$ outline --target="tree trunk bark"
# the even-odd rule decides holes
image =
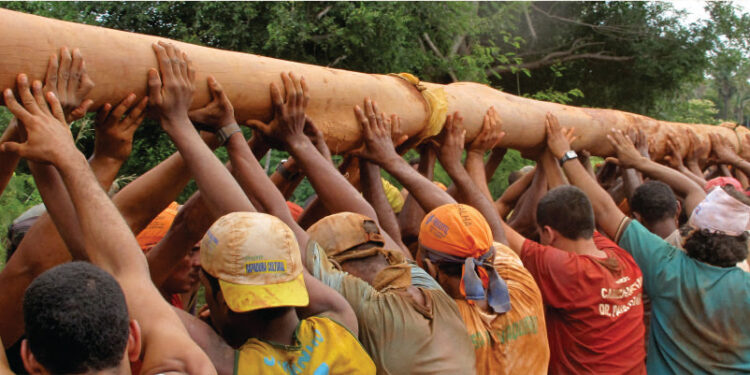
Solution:
[[[243,123],[251,118],[267,122],[272,117],[269,83],[281,84],[279,74],[285,71],[303,75],[308,83],[311,97],[308,113],[324,134],[333,152],[340,153],[357,147],[362,133],[353,113],[353,105],[361,105],[365,97],[374,99],[385,113],[399,115],[402,120],[402,130],[410,136],[415,137],[429,124],[430,106],[416,88],[401,78],[385,75],[359,73],[204,47],[172,41],[192,59],[197,72],[197,87],[193,108],[205,105],[210,100],[205,78],[211,73],[221,82],[234,106],[238,122]],[[96,84],[90,95],[95,101],[94,109],[105,103],[117,103],[132,91],[140,97],[146,93],[147,70],[158,65],[151,45],[162,38],[61,21],[0,9],[0,88],[14,87],[16,74],[24,72],[32,79],[43,80],[48,58],[62,47],[79,48],[85,58],[89,74]],[[576,127],[579,138],[573,145],[575,149],[587,149],[595,155],[608,156],[614,152],[604,136],[612,128],[626,129],[633,126],[643,129],[650,136],[652,156],[657,159],[664,157],[667,137],[685,137],[684,144],[690,146],[686,131],[694,131],[702,142],[710,142],[707,135],[713,131],[732,141],[747,159],[750,154],[750,142],[744,138],[750,131],[741,127],[736,135],[732,129],[724,127],[670,123],[616,110],[581,108],[533,100],[504,93],[481,84],[465,82],[446,85],[424,83],[429,89],[444,90],[450,112],[461,111],[467,131],[467,141],[479,133],[483,116],[490,106],[495,106],[506,136],[500,146],[516,148],[530,155],[541,148],[545,140],[544,119],[547,112],[555,113],[563,127]],[[744,145],[739,148],[739,139]]]

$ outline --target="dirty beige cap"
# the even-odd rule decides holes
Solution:
[[[382,247],[385,243],[377,225],[372,219],[360,214],[349,212],[343,212],[324,217],[310,227],[307,231],[313,241],[317,242],[326,252],[329,257],[330,257],[356,246],[369,242],[375,243]]]
[[[303,271],[298,244],[292,230],[278,218],[267,214],[250,212],[235,212],[223,216],[214,223],[204,236],[200,244],[201,250],[200,256],[203,269],[218,280],[224,299],[231,310],[237,312],[245,312],[260,309],[287,306],[308,306],[309,299],[303,278]]]

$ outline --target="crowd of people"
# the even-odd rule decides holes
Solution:
[[[220,82],[209,75],[210,104],[191,110],[196,72],[188,56],[169,43],[153,44],[159,67],[148,72],[148,96],[139,99],[132,93],[116,105],[104,104],[96,116],[95,150],[88,160],[75,146],[68,124],[83,117],[94,101],[86,97],[94,86],[80,52],[64,48],[50,60],[44,83],[19,73],[15,88],[3,91],[4,102],[14,117],[0,143],[0,187],[6,184],[21,157],[27,162],[44,203],[19,217],[10,228],[8,262],[0,274],[0,335],[6,351],[0,351],[0,374],[590,374],[750,374],[750,277],[747,265],[750,216],[749,165],[725,139],[711,138],[711,150],[669,143],[670,153],[663,165],[649,159],[649,143],[642,131],[612,131],[608,137],[618,155],[594,166],[588,153],[572,151],[575,129],[562,129],[554,115],[546,114],[546,146],[529,155],[537,165],[514,173],[509,188],[494,202],[487,184],[504,158],[502,125],[492,107],[484,117],[479,135],[467,144],[461,114],[448,114],[441,135],[418,146],[419,161],[402,158],[404,136],[398,116],[385,114],[368,97],[352,110],[362,128],[362,145],[335,164],[320,130],[305,112],[310,94],[304,79],[292,73],[281,73],[281,86],[270,84],[274,118],[268,123],[249,121],[253,136],[246,140]],[[158,120],[178,151],[118,191],[109,189],[132,149],[134,132],[148,113]],[[269,177],[259,161],[273,146],[290,154]],[[288,201],[304,177],[316,194],[302,208]],[[199,188],[182,206],[174,201],[192,179]],[[449,187],[433,181],[437,160],[453,181]],[[213,150],[225,147],[230,160],[224,166]],[[383,170],[401,184],[402,190],[380,177]]]

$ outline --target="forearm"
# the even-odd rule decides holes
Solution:
[[[563,168],[570,182],[584,192],[588,197],[592,205],[598,226],[611,238],[615,238],[616,232],[621,221],[624,216],[607,192],[588,174],[583,166],[577,160],[571,160],[563,164]]]
[[[492,197],[487,182],[488,180],[482,154],[476,152],[468,151],[465,161],[465,168],[473,182],[485,197],[491,201]]]
[[[407,164],[401,157],[396,154],[381,164],[383,168],[402,184],[417,201],[422,208],[427,212],[445,204],[457,203],[448,193],[438,187],[425,177],[420,174]]]
[[[200,192],[195,192],[179,211],[167,233],[146,255],[152,280],[155,285],[160,288],[170,275],[177,264],[195,245],[202,237],[216,218],[209,214],[204,202],[201,198]]]
[[[198,134],[189,126],[182,124],[174,124],[166,127],[172,129],[169,134],[178,149],[201,191],[209,209],[215,217],[220,217],[232,212],[255,211],[250,201],[229,172],[221,162],[201,140]],[[191,122],[187,118],[175,121]],[[235,133],[232,137],[241,136],[241,133]]]
[[[491,200],[484,196],[460,163],[456,163],[444,166],[458,190],[459,194],[467,204],[477,209],[484,217],[487,221],[492,231],[495,241],[502,243],[507,244],[507,240],[503,228],[501,219]],[[485,182],[485,177],[480,179]]]
[[[297,224],[294,220],[281,193],[267,176],[264,170],[259,163],[244,140],[242,136],[238,133],[230,139],[227,145],[227,150],[229,154],[234,176],[242,188],[247,194],[255,197],[266,210],[266,213],[277,217],[288,225],[295,233],[300,244],[303,245],[307,243],[307,235]]]
[[[703,176],[699,176],[695,175],[690,169],[683,165],[678,166],[678,171],[689,178],[700,186],[705,186],[706,182],[702,177]]]
[[[97,179],[101,187],[107,192],[116,178],[119,171],[125,160],[118,160],[106,157],[98,157],[95,155],[89,159],[89,164]]]
[[[87,254],[91,262],[117,276],[125,274],[138,275],[146,278],[148,274],[148,266],[130,229],[112,202],[101,188],[82,154],[75,152],[56,165],[76,210],[84,240]]]
[[[750,185],[750,181],[747,176],[743,171],[738,168],[736,168],[734,172],[735,177],[739,180],[744,189],[747,189]]]
[[[686,166],[693,174],[702,178],[703,178],[704,174],[702,169],[699,164],[696,160],[688,159],[686,162]]]
[[[635,191],[643,182],[639,174],[635,169],[629,168],[624,168],[622,174],[625,192],[626,198],[630,201],[633,196]]]
[[[15,153],[9,152],[0,152],[0,196],[11,179],[21,157]],[[14,117],[11,121],[0,139],[0,144],[8,141],[19,142],[20,138],[17,125],[17,119]]]
[[[190,181],[191,177],[182,157],[179,153],[175,153],[130,183],[117,193],[112,199],[133,232],[138,233],[144,229],[148,224],[155,217],[177,198],[180,193]]]
[[[287,146],[288,150],[296,160],[304,174],[305,174],[318,195],[319,199],[330,213],[347,212],[355,212],[371,218],[376,219],[376,212],[372,207],[346,179],[334,166],[319,153],[310,140],[305,137],[289,143]]]
[[[285,169],[289,173],[293,175],[289,176],[285,176],[277,169],[270,177],[271,181],[282,194],[285,200],[288,200],[292,195],[304,178],[303,174],[299,172],[295,159],[291,158],[280,167]]]
[[[686,201],[686,211],[689,215],[692,211],[705,197],[705,193],[702,187],[690,179],[679,172],[668,167],[661,165],[646,158],[641,158],[636,163],[634,167],[650,178],[664,182],[675,190],[675,192],[685,197]]]
[[[507,152],[507,148],[497,148],[493,149],[487,162],[485,166],[486,183],[489,183],[493,177],[495,172],[504,159]]]
[[[559,186],[568,185],[564,178],[562,171],[560,168],[558,160],[546,149],[541,156],[540,161],[543,165],[545,176],[547,180],[548,187],[550,190]]]
[[[750,176],[750,162],[747,161],[738,157],[736,160],[733,160],[732,165],[739,170],[743,172],[746,176]]]
[[[74,206],[66,189],[61,177],[53,165],[44,165],[32,162],[28,164],[33,176],[38,190],[44,202],[47,213],[54,223],[57,231],[73,258],[77,260],[88,260],[83,237]]]
[[[377,219],[380,226],[387,235],[386,240],[390,239],[393,243],[390,247],[394,246],[403,252],[407,259],[412,259],[411,255],[402,241],[400,229],[395,215],[385,194],[381,179],[379,166],[364,160],[360,158],[359,162],[360,172],[360,182],[364,198],[372,205],[377,215]]]
[[[510,207],[514,206],[522,194],[527,190],[534,179],[534,177],[536,174],[536,168],[523,176],[516,181],[507,188],[498,200],[498,202],[506,205]]]

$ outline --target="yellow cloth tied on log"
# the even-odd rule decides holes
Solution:
[[[420,143],[427,138],[435,136],[441,132],[447,116],[448,104],[445,92],[443,88],[428,88],[420,83],[419,78],[409,73],[391,73],[389,74],[401,78],[413,85],[418,89],[426,101],[430,109],[430,116],[428,125],[416,136]]]

